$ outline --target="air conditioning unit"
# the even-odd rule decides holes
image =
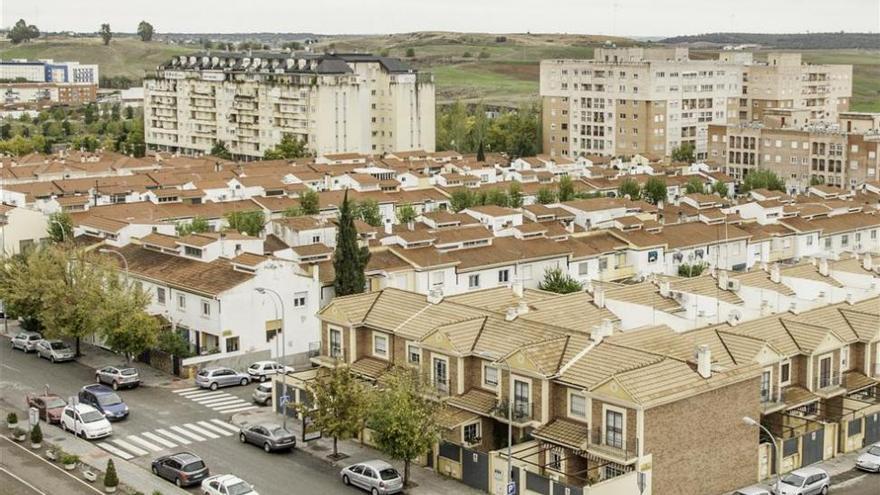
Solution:
[[[739,290],[741,285],[740,286],[740,281],[736,279],[729,279],[727,285],[727,289],[730,290]]]

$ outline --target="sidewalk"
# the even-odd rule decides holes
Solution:
[[[821,462],[816,463],[810,466],[822,469],[828,473],[832,480],[831,488],[839,488],[846,485],[849,482],[866,474],[871,474],[854,468],[856,460],[862,453],[866,451],[870,445],[858,450],[843,454],[839,454],[835,457]],[[761,481],[758,485],[763,485],[767,487],[773,487],[777,479],[775,475],[769,478]]]
[[[382,459],[387,460],[382,453],[372,448],[351,440],[338,441],[338,451],[349,456],[338,461],[333,461],[327,458],[333,451],[333,438],[323,438],[308,442],[302,442],[302,424],[300,420],[293,418],[288,418],[287,427],[297,435],[297,449],[314,456],[340,469],[349,465],[370,460]],[[410,495],[444,495],[452,493],[459,494],[484,494],[485,492],[473,489],[456,480],[442,476],[430,469],[412,464],[410,468],[410,479],[416,486],[405,491]],[[276,413],[270,408],[262,408],[256,411],[242,412],[233,416],[231,422],[237,426],[248,423],[256,423],[265,422],[281,424],[283,420],[282,416]],[[401,461],[389,461],[402,475],[404,466]]]

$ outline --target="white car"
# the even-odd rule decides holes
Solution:
[[[202,481],[201,486],[202,493],[205,495],[259,495],[249,483],[231,474],[217,475],[209,477]]]
[[[112,434],[112,427],[110,423],[100,411],[89,405],[83,404],[67,405],[63,411],[60,423],[61,428],[89,440],[106,437]]]
[[[783,476],[779,485],[779,492],[774,495],[827,495],[831,481],[830,477],[824,470],[813,467],[806,467],[791,472]]]
[[[293,372],[295,369],[283,365],[274,361],[259,361],[249,365],[247,372],[252,380],[256,380],[263,382],[270,378],[271,376],[288,372]]]
[[[867,451],[862,454],[857,458],[856,465],[857,468],[862,470],[880,473],[880,443],[875,443],[868,448]]]

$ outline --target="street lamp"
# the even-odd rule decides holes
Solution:
[[[781,461],[782,453],[779,449],[776,438],[772,434],[772,433],[756,420],[748,416],[744,416],[741,421],[748,426],[754,426],[759,428],[765,432],[770,438],[776,451],[775,456],[777,460],[776,464],[776,481],[774,491],[774,493],[779,494],[780,492],[781,470]]]
[[[66,230],[64,225],[57,218],[53,218],[52,217],[51,222],[58,225],[60,229],[62,241],[62,243],[66,243]]]
[[[513,411],[513,405],[510,399],[510,395],[508,390],[508,402],[507,406],[508,414],[508,434],[507,457],[507,486],[509,487],[512,481],[512,433]],[[512,379],[510,366],[507,360],[493,353],[486,351],[476,353],[480,356],[491,360],[496,363],[502,363],[506,366],[508,374],[508,380]],[[499,387],[502,382],[502,380],[499,380]]]
[[[98,251],[103,254],[113,254],[118,256],[123,262],[124,267],[125,271],[125,276],[127,281],[130,279],[129,274],[129,268],[127,260],[125,256],[121,252],[104,248],[102,248]]]
[[[277,297],[281,305],[281,334],[282,352],[280,357],[286,356],[286,343],[285,320],[286,311],[285,310],[284,298],[275,290],[263,287],[256,287],[254,290],[261,295],[272,294]],[[284,396],[288,395],[287,380],[287,371],[285,363],[280,363],[283,367],[283,384]],[[282,410],[283,418],[283,428],[286,429],[287,417],[286,404],[284,404],[285,410]]]

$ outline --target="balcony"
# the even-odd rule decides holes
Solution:
[[[835,396],[844,394],[846,390],[841,383],[841,375],[837,372],[831,372],[829,373],[821,373],[814,378],[813,383],[813,393],[818,396],[827,399]]]
[[[534,403],[522,401],[514,401],[512,411],[510,408],[510,402],[507,400],[501,400],[498,404],[492,411],[492,415],[501,420],[506,421],[512,417],[513,424],[522,423],[527,423],[535,419]]]
[[[769,389],[762,389],[761,392],[760,401],[762,409],[762,415],[765,415],[785,409],[786,405],[778,393],[775,396]]]
[[[604,282],[620,280],[629,278],[635,275],[635,268],[631,265],[622,265],[624,266],[619,266],[613,269],[600,270],[598,278],[599,280]]]
[[[587,447],[588,452],[601,457],[624,465],[633,462],[638,459],[637,445],[640,443],[637,437],[632,445],[628,445],[625,439],[612,435],[608,432],[603,433],[600,429],[596,429],[591,432],[590,441]]]

